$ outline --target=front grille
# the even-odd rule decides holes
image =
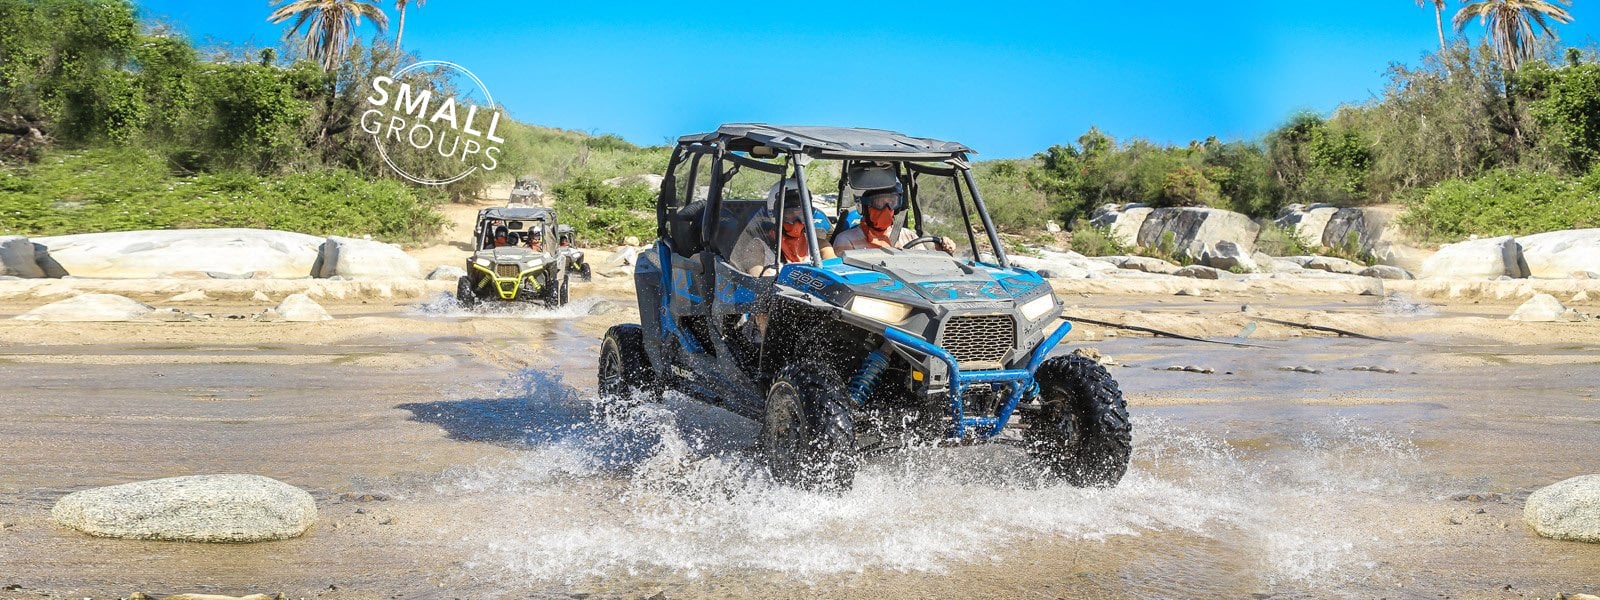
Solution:
[[[497,264],[495,267],[495,273],[497,277],[517,277],[521,271],[519,265],[513,264]]]
[[[1016,338],[1016,325],[1012,317],[1007,315],[956,316],[948,320],[940,331],[938,344],[956,358],[960,367],[964,369],[999,369],[1005,357],[1013,348]]]

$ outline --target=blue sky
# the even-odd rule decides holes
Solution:
[[[1214,135],[1226,139],[1256,139],[1298,110],[1330,111],[1342,102],[1360,102],[1381,93],[1385,68],[1392,62],[1416,63],[1438,44],[1433,14],[1409,0],[1355,0],[1333,4],[1277,1],[1094,3],[1080,6],[1007,1],[901,3],[823,0],[730,3],[532,2],[524,0],[435,0],[408,10],[404,46],[422,58],[454,61],[473,70],[515,119],[543,125],[618,135],[643,145],[738,121],[878,127],[963,142],[979,150],[981,158],[1021,157],[1076,138],[1093,124],[1122,140],[1133,136],[1177,144]],[[144,17],[174,24],[198,43],[277,45],[284,29],[264,20],[276,3],[259,0],[136,0]],[[1600,10],[1581,2],[1570,10],[1576,21],[1558,29],[1564,44],[1586,46],[1600,40]],[[379,2],[395,21],[393,0]],[[1475,23],[1466,33],[1475,38],[1483,32]]]

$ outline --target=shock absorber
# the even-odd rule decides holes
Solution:
[[[870,351],[864,359],[861,368],[848,385],[850,395],[858,405],[864,405],[869,395],[878,382],[882,374],[889,367],[889,358],[884,347]]]

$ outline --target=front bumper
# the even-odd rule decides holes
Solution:
[[[1071,329],[1071,322],[1063,322],[1033,350],[1023,369],[987,370],[962,372],[956,358],[946,350],[922,338],[895,327],[886,328],[884,336],[886,340],[908,351],[926,356],[943,363],[948,371],[951,425],[946,436],[957,440],[966,438],[969,427],[981,438],[990,438],[999,435],[1008,422],[1019,403],[1035,389],[1034,373]],[[970,417],[965,414],[964,393],[970,385],[1006,386],[1009,390],[994,417]]]
[[[482,274],[476,287],[489,287],[502,300],[516,300],[525,283],[533,287],[536,294],[539,290],[537,282],[530,277],[542,271],[543,267],[538,267],[520,271],[516,277],[505,277],[497,276],[493,270],[474,263],[471,267]]]

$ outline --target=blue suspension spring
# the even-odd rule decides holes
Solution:
[[[873,350],[865,357],[860,370],[851,381],[849,385],[849,393],[858,405],[865,405],[868,396],[877,383],[883,373],[889,366],[889,357],[879,350]]]

